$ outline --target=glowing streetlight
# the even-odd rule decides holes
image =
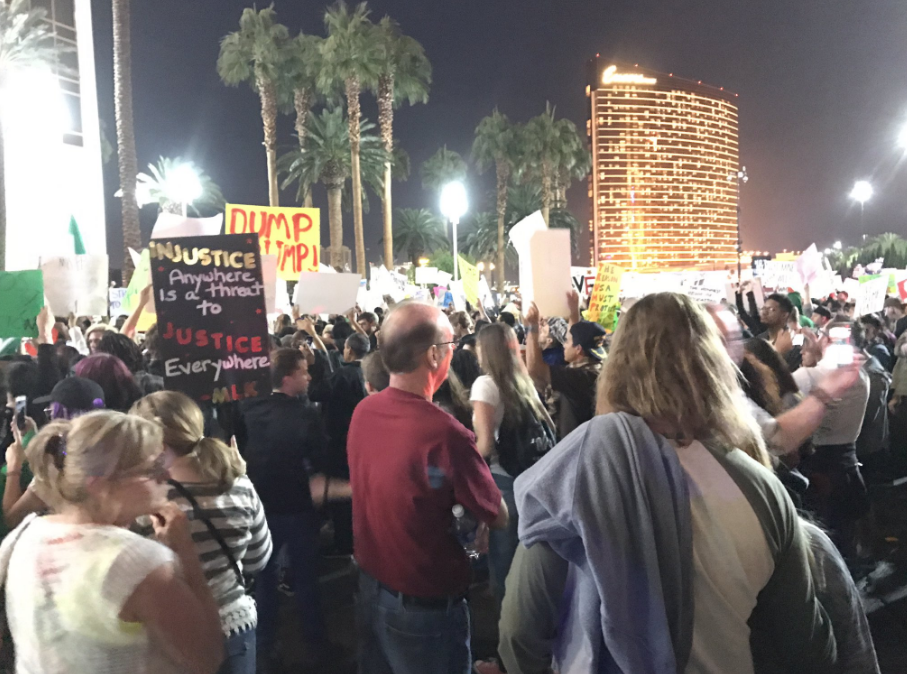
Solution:
[[[902,149],[907,150],[907,124],[901,130],[898,136],[898,144]]]
[[[861,232],[864,228],[864,210],[865,202],[869,200],[873,195],[873,189],[871,184],[865,180],[859,180],[854,185],[850,193],[850,198],[856,201],[860,204],[860,224]]]
[[[181,164],[173,168],[167,175],[163,188],[168,201],[182,205],[183,215],[187,215],[187,207],[203,195],[203,188],[198,175],[193,166],[189,164]]]
[[[482,260],[477,263],[477,268],[480,272],[484,272],[485,270],[485,264]]]
[[[419,258],[418,263],[420,267],[425,267],[429,264],[430,260],[430,259],[426,257],[421,257],[423,258]]]
[[[461,218],[466,212],[468,208],[468,200],[465,187],[461,181],[455,181],[445,185],[442,190],[440,198],[440,211],[452,224],[454,282],[458,280],[458,256],[457,227]]]

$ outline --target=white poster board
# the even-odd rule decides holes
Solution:
[[[70,255],[43,259],[39,262],[44,278],[44,292],[53,315],[61,317],[73,313],[79,316],[106,315],[109,310],[108,282],[109,276],[108,255]]]
[[[868,314],[879,312],[883,310],[889,282],[889,277],[882,276],[878,278],[869,280],[860,284],[855,297],[856,303],[854,316],[858,318]]]
[[[437,277],[439,270],[435,267],[423,267],[419,266],[415,268],[415,280],[416,284],[434,284],[438,283]]]
[[[221,233],[224,217],[223,213],[207,218],[191,218],[161,211],[152,231],[151,239],[164,238],[174,238],[192,236],[212,236]]]
[[[540,211],[536,211],[519,222],[509,232],[509,239],[519,255],[519,282],[523,305],[527,307],[533,299],[532,294],[531,280],[532,276],[529,243],[534,233],[538,231],[546,230],[547,226]]]
[[[572,286],[571,267],[571,252],[570,231],[566,229],[545,229],[533,233],[529,242],[532,296],[542,316],[549,317],[555,316],[566,317],[570,312],[567,296]]]
[[[266,311],[268,315],[277,313],[277,256],[261,254],[261,258],[263,283],[265,293]],[[287,288],[284,283],[284,290]]]
[[[118,287],[108,289],[109,311],[108,315],[113,319],[121,315],[128,315],[128,313],[122,309],[122,304],[128,288]]]
[[[296,287],[294,301],[302,314],[344,314],[355,307],[361,279],[360,274],[346,273],[331,274],[316,272],[302,272]]]

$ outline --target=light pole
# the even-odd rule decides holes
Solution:
[[[874,190],[871,184],[865,180],[856,181],[849,195],[851,199],[857,201],[860,205],[860,211],[861,215],[860,220],[861,232],[865,239],[864,222],[864,210],[865,202],[869,200],[873,195]]]
[[[441,193],[440,202],[440,212],[452,223],[453,253],[453,268],[454,272],[453,281],[459,280],[458,265],[458,250],[457,229],[460,219],[468,209],[468,200],[465,187],[461,181],[455,181],[445,185]]]
[[[740,202],[741,190],[741,186],[749,181],[745,166],[738,172],[729,174],[729,180],[736,182],[736,222],[737,244],[737,269],[738,273],[737,282],[741,283],[742,267],[741,259],[742,253],[741,220],[741,207]]]

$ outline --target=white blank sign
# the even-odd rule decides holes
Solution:
[[[355,307],[361,278],[360,274],[344,273],[338,273],[302,272],[295,290],[294,301],[302,314],[342,314]]]
[[[529,241],[529,249],[531,264],[532,297],[542,315],[548,317],[560,316],[565,317],[569,315],[569,307],[566,294],[572,289],[570,231],[566,229],[547,229],[534,232]]]
[[[109,268],[107,255],[70,255],[41,259],[41,269],[43,273],[45,294],[53,314],[61,317],[73,313],[77,315],[106,315],[108,311],[108,286]]]

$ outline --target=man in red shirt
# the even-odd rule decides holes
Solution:
[[[454,346],[453,330],[446,316],[434,306],[407,302],[394,308],[382,327],[380,349],[390,375],[390,387],[360,402],[354,413],[347,442],[353,502],[354,553],[361,571],[357,604],[360,674],[468,674],[471,670],[469,614],[465,597],[471,576],[468,558],[452,532],[452,506],[460,503],[479,523],[502,529],[508,521],[508,511],[485,463],[476,448],[474,435],[430,401],[447,376]]]

